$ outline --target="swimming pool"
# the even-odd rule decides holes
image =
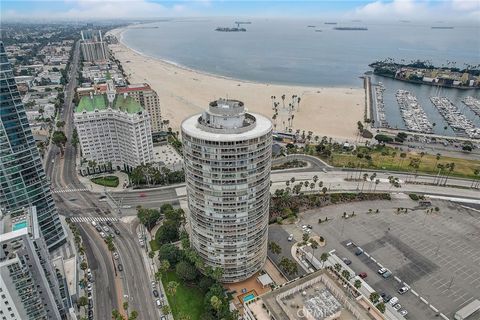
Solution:
[[[24,220],[24,221],[19,222],[14,224],[12,228],[12,231],[14,231],[25,228],[26,226],[27,228],[27,221]]]
[[[249,294],[244,297],[243,296],[243,301],[246,302],[247,302],[255,298],[255,294],[253,293],[251,293]]]

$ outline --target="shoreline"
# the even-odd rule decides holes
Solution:
[[[320,138],[325,136],[344,141],[352,141],[357,139],[357,133],[356,122],[362,120],[365,106],[365,89],[361,87],[319,87],[264,83],[232,78],[192,69],[173,62],[150,56],[129,47],[123,41],[123,34],[130,26],[110,30],[108,33],[118,38],[118,44],[109,45],[112,55],[120,61],[130,83],[147,83],[159,94],[162,118],[169,120],[169,126],[174,132],[180,130],[181,121],[194,114],[203,112],[211,101],[224,96],[244,101],[249,111],[261,114],[271,119],[273,115],[273,101],[271,97],[275,96],[278,104],[278,113],[277,118],[274,122],[277,131],[284,131],[289,122],[293,122],[291,126],[293,132],[311,131]],[[301,97],[301,103],[292,113],[288,106],[289,102],[296,104],[292,96]],[[289,120],[292,115],[293,120]]]

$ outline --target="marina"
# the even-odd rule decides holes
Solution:
[[[386,118],[385,109],[385,105],[383,97],[383,94],[385,90],[385,88],[382,82],[379,82],[378,84],[374,86],[374,96],[376,115],[378,126],[384,128],[390,128],[390,127]]]
[[[410,92],[406,90],[397,90],[396,96],[397,102],[400,108],[401,114],[407,128],[410,131],[425,133],[433,133],[433,126],[422,107],[418,102],[416,97]]]
[[[475,98],[471,96],[467,96],[466,98],[461,101],[472,110],[476,115],[480,116],[480,100]]]
[[[480,139],[480,128],[475,126],[474,123],[458,110],[458,109],[448,98],[444,97],[433,96],[430,99],[434,106],[438,109],[439,113],[443,116],[445,120],[455,133],[460,136],[464,136],[475,139]]]

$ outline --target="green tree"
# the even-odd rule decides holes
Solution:
[[[170,314],[171,312],[170,306],[166,304],[161,308],[163,309],[161,309],[163,314],[166,315]]]
[[[88,305],[88,298],[85,296],[81,296],[78,300],[78,306],[80,307],[84,307]]]
[[[357,279],[356,281],[355,279],[354,285],[356,289],[360,289],[362,284],[361,281],[362,280]]]
[[[318,248],[319,244],[315,239],[310,239],[310,245],[312,249],[312,258],[313,260],[314,253],[317,248]]]
[[[179,285],[179,283],[175,281],[169,281],[167,285],[167,289],[166,289],[168,294],[174,299],[174,304],[176,304],[176,297],[177,289]]]
[[[280,262],[279,265],[282,270],[289,275],[293,275],[298,273],[298,266],[296,262],[288,258],[284,257],[283,257]]]
[[[374,304],[377,303],[380,297],[378,293],[376,292],[372,292],[369,297],[370,301],[372,301]]]
[[[128,320],[136,320],[138,317],[138,312],[135,310],[133,310],[130,314],[128,318]]]
[[[177,223],[173,221],[167,220],[162,225],[157,232],[155,240],[161,245],[167,243],[179,240],[179,232]]]
[[[218,312],[222,305],[222,300],[215,296],[215,295],[211,297],[210,301],[213,308]]]
[[[339,263],[335,263],[334,268],[337,272],[340,272],[342,268],[340,264]]]
[[[178,278],[185,282],[189,282],[194,280],[196,279],[198,275],[197,270],[193,264],[192,266],[189,262],[182,260],[176,265],[175,270],[176,274]]]
[[[342,272],[342,276],[347,280],[349,280],[351,276],[349,271],[347,270],[343,270]]]
[[[67,137],[65,135],[63,131],[55,131],[53,134],[52,139],[52,143],[58,147],[59,147],[62,155],[63,157],[64,149],[65,145],[67,141]]]
[[[378,310],[382,313],[385,313],[385,309],[386,309],[385,305],[382,301],[380,304],[379,302],[376,306]]]
[[[181,259],[181,252],[175,245],[171,244],[163,244],[160,248],[158,252],[159,260],[166,260],[169,262],[170,266],[175,266],[177,262]]]
[[[320,258],[320,259],[322,262],[322,267],[323,267],[325,262],[328,260],[329,256],[329,254],[325,252],[324,254],[323,252]]]
[[[281,248],[279,244],[273,241],[270,241],[268,244],[268,248],[272,253],[277,255],[281,253]]]
[[[86,261],[82,261],[80,264],[80,265],[81,270],[86,270],[88,267],[88,265]]]

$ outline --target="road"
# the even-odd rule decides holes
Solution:
[[[356,172],[339,170],[325,167],[327,172],[321,171],[314,171],[317,167],[310,167],[310,171],[306,171],[302,168],[279,171],[273,171],[271,175],[272,185],[272,191],[286,187],[285,181],[294,178],[296,182],[307,180],[311,182],[314,175],[318,175],[318,181],[322,181],[325,188],[326,186],[329,192],[351,192],[360,191],[363,186],[364,192],[374,191],[378,192],[411,193],[425,194],[475,199],[480,198],[480,191],[477,189],[471,189],[471,180],[452,178],[448,178],[448,185],[461,187],[446,187],[434,185],[428,185],[437,179],[435,176],[414,176],[409,174],[369,171]],[[184,184],[178,184],[172,186],[141,190],[132,190],[110,193],[117,203],[122,206],[130,209],[122,210],[124,215],[135,214],[135,207],[139,205],[146,207],[158,207],[165,203],[170,203],[187,198],[181,194],[177,195],[177,190],[185,188]],[[379,179],[380,183],[376,185],[368,179],[363,185],[362,181],[346,181],[345,179],[358,177],[359,173],[362,178],[365,172],[370,176],[374,173],[378,174],[375,179]],[[400,188],[393,187],[389,182],[388,177],[392,175],[398,177],[401,185]],[[316,192],[320,191],[317,183]],[[405,183],[405,181],[411,181],[416,183]]]
[[[136,310],[139,314],[139,319],[151,319],[158,318],[158,311],[151,296],[150,287],[150,280],[145,271],[145,266],[140,251],[141,249],[136,240],[136,233],[122,223],[118,223],[117,228],[122,232],[115,242],[124,267],[123,286],[129,297],[130,310]],[[78,223],[85,243],[87,256],[95,281],[94,290],[95,308],[95,319],[109,320],[113,309],[122,309],[121,302],[118,298],[118,290],[122,289],[115,281],[115,269],[110,253],[96,231],[87,223]],[[64,130],[68,140],[62,159],[58,148],[51,143],[45,157],[45,169],[54,190],[69,188],[70,189],[84,189],[83,184],[78,180],[76,172],[76,148],[70,143],[73,131],[73,111],[75,106],[72,101],[77,83],[76,79],[79,57],[79,45],[77,41],[71,65],[70,78],[65,90],[66,97],[63,109],[60,113],[58,119],[65,122]],[[106,203],[99,201],[99,195],[88,192],[71,192],[69,193],[55,193],[54,196],[59,212],[67,217],[76,216],[94,216],[111,215],[113,211]],[[120,292],[121,297],[124,292]]]

